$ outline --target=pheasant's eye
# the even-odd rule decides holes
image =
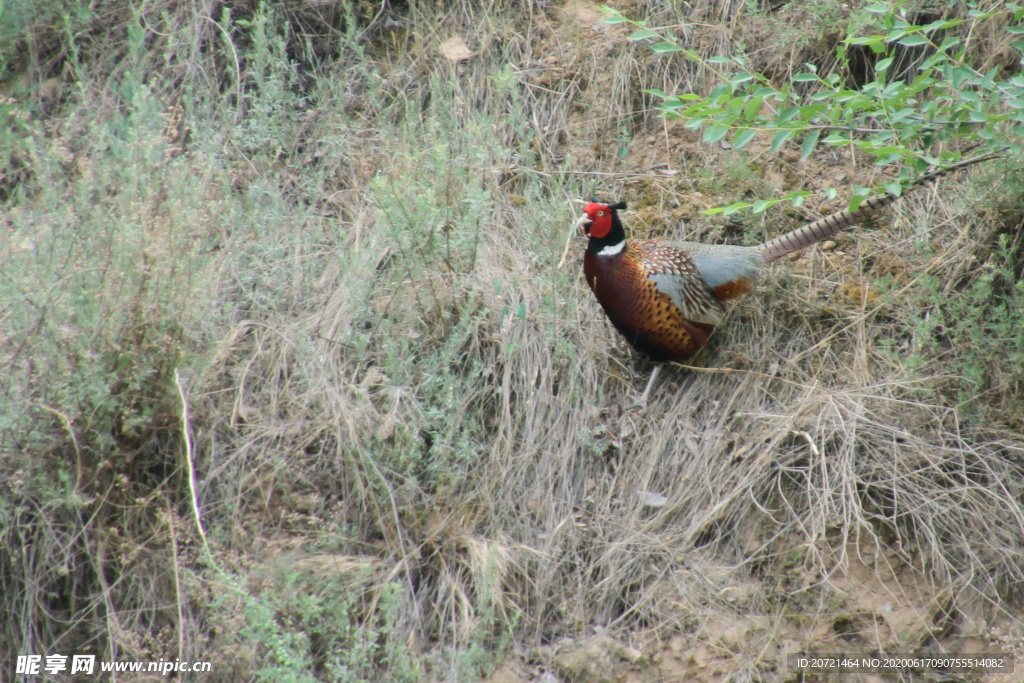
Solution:
[[[604,212],[605,211],[598,211],[597,215],[598,217],[602,217],[605,215]]]

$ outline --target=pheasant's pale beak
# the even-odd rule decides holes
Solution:
[[[593,222],[585,212],[577,220],[575,223],[575,227],[579,230],[580,234],[585,237],[589,237],[589,227]]]

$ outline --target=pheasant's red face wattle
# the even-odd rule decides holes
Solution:
[[[591,202],[584,207],[583,216],[581,216],[581,229],[585,237],[590,237],[601,239],[607,236],[610,232],[612,228],[612,211],[608,206],[595,202]]]

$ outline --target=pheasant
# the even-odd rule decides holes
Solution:
[[[618,212],[626,208],[625,202],[602,204],[595,199],[586,205],[576,225],[589,240],[584,258],[584,271],[587,282],[612,323],[635,349],[658,363],[683,361],[708,344],[708,338],[724,316],[726,303],[750,291],[762,266],[781,257],[825,239],[899,199],[895,194],[885,194],[866,199],[856,210],[836,213],[757,246],[750,247],[643,239],[627,240]],[[992,158],[995,154],[976,157],[922,176],[912,184],[916,187],[952,171]],[[644,406],[661,367],[657,364],[637,405]]]

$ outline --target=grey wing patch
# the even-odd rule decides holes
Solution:
[[[646,268],[648,279],[654,283],[658,290],[668,295],[673,304],[682,312],[684,318],[692,322],[719,325],[725,310],[704,285],[700,270],[687,252],[673,247],[658,245],[644,249],[643,262]]]
[[[689,242],[684,242],[674,245],[690,254],[706,287],[710,290],[714,290],[721,285],[734,280],[745,279],[752,285],[757,281],[759,272],[764,263],[764,257],[758,248],[727,245],[713,245]]]

